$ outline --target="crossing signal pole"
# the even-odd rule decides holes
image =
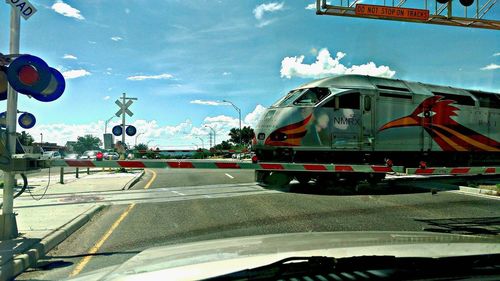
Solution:
[[[126,120],[126,115],[128,115],[131,117],[133,116],[133,112],[131,112],[128,108],[129,106],[133,104],[133,100],[138,100],[137,98],[129,97],[126,96],[126,93],[123,93],[122,96],[121,101],[116,99],[115,103],[120,107],[120,110],[116,112],[115,116],[120,117],[121,114],[122,120],[122,145],[125,145],[125,140]]]
[[[2,226],[1,240],[11,239],[18,236],[17,224],[15,216],[13,212],[13,193],[15,182],[15,172],[5,172],[4,175],[3,200],[2,215]],[[8,88],[7,103],[6,125],[7,133],[6,135],[7,149],[10,155],[15,154],[16,150],[16,128],[17,106],[18,94],[9,84]],[[20,36],[20,14],[18,10],[14,8],[11,8],[10,27],[10,48],[9,52],[12,54],[19,54]]]

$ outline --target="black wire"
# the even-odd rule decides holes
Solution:
[[[28,185],[28,183],[26,175],[23,173],[20,174],[23,179],[23,186],[19,192],[13,196],[13,200],[14,199],[20,196],[26,189]],[[3,206],[3,202],[0,203],[0,208],[4,207]]]
[[[47,191],[50,184],[51,179],[50,175],[51,177],[51,169],[49,166],[48,170],[49,168],[48,175],[48,182],[46,187],[45,188],[44,192],[39,198],[35,198],[30,189],[28,189],[28,193],[29,192],[31,197],[36,201],[38,201],[42,199],[43,199],[46,194]]]

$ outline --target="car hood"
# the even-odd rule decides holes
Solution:
[[[313,232],[307,233],[278,234],[221,239],[176,245],[151,248],[141,252],[124,263],[120,265],[103,269],[76,277],[70,280],[129,280],[162,279],[167,276],[172,280],[197,280],[264,265],[292,256],[328,256],[337,258],[372,255],[388,255],[400,257],[437,257],[475,255],[500,253],[500,239],[493,237],[432,233],[407,232]]]

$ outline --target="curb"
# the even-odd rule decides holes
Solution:
[[[465,192],[476,194],[488,195],[492,196],[496,196],[500,195],[499,193],[493,190],[484,189],[478,188],[469,187],[465,186],[459,186],[460,191]]]
[[[104,208],[104,206],[96,206],[86,211],[45,237],[39,242],[33,245],[24,253],[16,255],[13,259],[3,264],[0,273],[0,280],[9,280],[25,271],[26,269],[35,265],[39,258],[43,257],[47,253],[92,219],[92,217]]]
[[[131,188],[144,176],[145,172],[144,168],[143,170],[128,182],[125,185],[122,189],[123,190],[127,190]]]

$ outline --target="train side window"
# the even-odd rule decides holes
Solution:
[[[434,91],[432,92],[434,95],[441,96],[445,99],[452,100],[454,100],[457,104],[470,106],[474,106],[476,104],[475,103],[471,96],[453,94]]]
[[[500,95],[494,94],[495,93],[490,93],[475,91],[468,91],[472,94],[478,99],[480,108],[481,107],[496,108],[500,109]]]
[[[369,96],[364,96],[364,110],[367,112],[371,110],[371,97]]]
[[[349,93],[338,95],[336,95],[334,99],[329,102],[330,103],[334,102],[334,106],[330,106],[339,109],[339,108],[346,109],[360,109],[360,93],[358,92],[351,92],[353,93]]]

